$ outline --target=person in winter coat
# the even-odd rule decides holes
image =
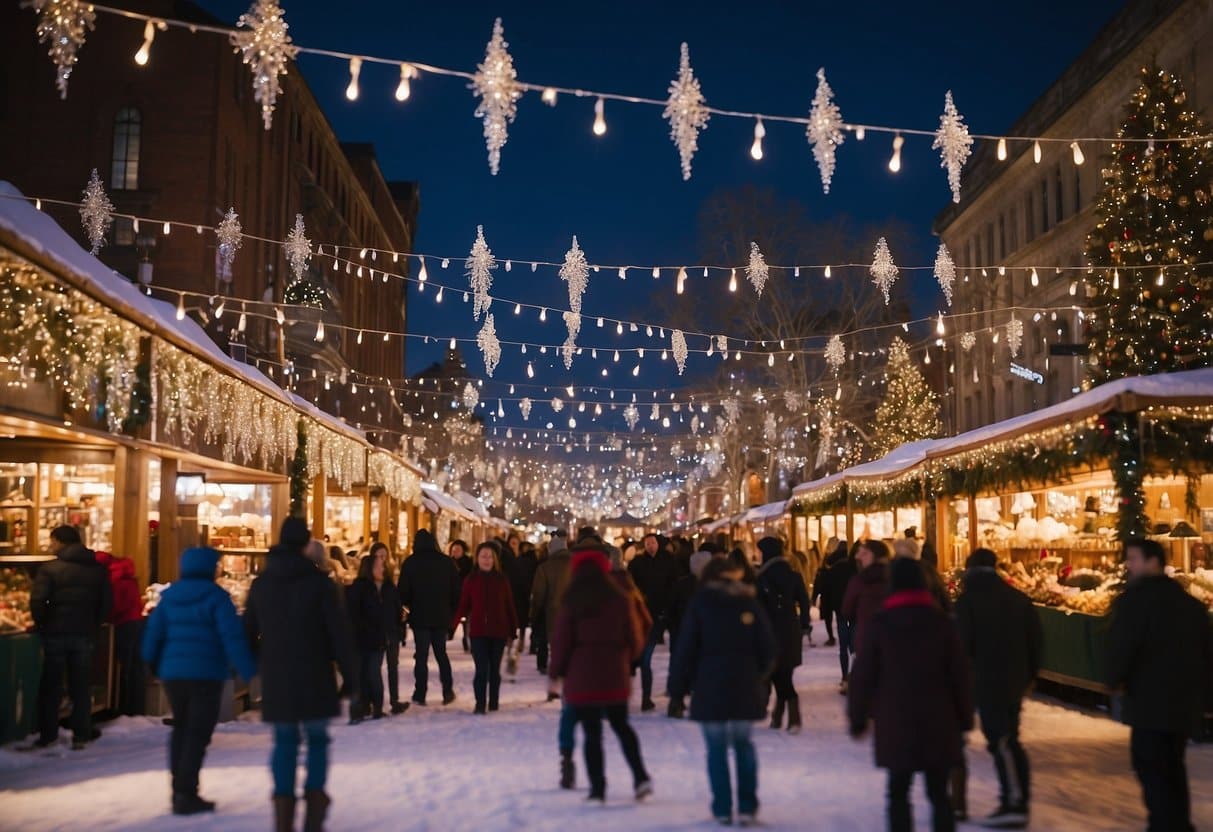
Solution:
[[[385,572],[379,591],[383,614],[385,641],[385,652],[390,712],[393,716],[407,712],[410,703],[401,701],[399,695],[399,658],[401,645],[405,642],[404,612],[397,585],[393,579],[388,558],[388,546],[380,541],[371,545],[369,554],[383,561]]]
[[[609,576],[609,562],[603,549],[583,546],[570,563],[571,578],[562,599],[552,637],[552,654],[549,675],[551,692],[563,691],[564,700],[570,705],[585,734],[585,762],[590,785],[589,800],[605,802],[606,788],[602,742],[602,722],[605,717],[616,735],[632,773],[636,800],[640,801],[652,794],[652,785],[642,759],[638,738],[628,722],[627,711],[631,679],[630,666],[644,651],[644,638],[628,597]]]
[[[671,595],[671,603],[667,616],[671,638],[671,649],[677,644],[683,620],[700,585],[700,578],[705,568],[716,555],[723,554],[719,545],[709,542],[689,558],[690,574],[679,578]],[[666,715],[671,718],[680,719],[686,714],[685,697],[671,695]],[[667,691],[670,684],[667,678]]]
[[[264,569],[250,586],[244,618],[245,630],[258,657],[262,686],[262,720],[273,725],[273,747],[271,762],[276,831],[283,832],[292,828],[296,802],[295,787],[299,745],[305,733],[308,746],[305,788],[305,831],[321,831],[331,798],[324,792],[328,769],[328,721],[338,715],[340,692],[334,677],[333,663],[338,664],[346,694],[357,699],[357,664],[348,618],[343,610],[337,586],[301,554],[310,537],[306,523],[296,517],[283,521],[278,543],[270,549]]]
[[[781,730],[785,708],[788,719],[788,731],[793,734],[799,733],[801,728],[801,715],[798,696],[793,683],[793,672],[802,662],[803,635],[810,627],[809,599],[801,574],[785,559],[782,541],[774,537],[764,537],[757,543],[764,561],[757,574],[757,596],[768,617],[778,642],[779,652],[771,680],[775,693],[775,704],[772,712],[771,729]]]
[[[898,557],[891,566],[890,592],[865,626],[851,675],[847,710],[852,738],[862,739],[870,720],[875,722],[875,765],[888,770],[888,828],[893,832],[911,832],[913,825],[908,794],[915,772],[924,772],[933,814],[932,830],[950,832],[956,828],[948,793],[948,771],[961,762],[964,733],[973,727],[973,706],[969,665],[954,625],[930,595],[918,561]]]
[[[64,525],[51,530],[50,551],[57,559],[41,565],[35,576],[30,598],[31,615],[42,643],[44,658],[39,697],[39,736],[35,747],[46,747],[57,741],[59,710],[65,678],[72,705],[70,721],[73,749],[82,749],[92,738],[90,680],[95,642],[100,627],[109,617],[114,599],[107,569],[96,561],[94,553],[85,547],[76,528]]]
[[[357,659],[359,697],[350,703],[350,725],[360,724],[366,718],[378,719],[383,717],[383,695],[382,670],[387,643],[387,615],[383,599],[385,580],[385,559],[368,553],[360,560],[358,575],[346,590],[346,609],[351,622]]]
[[[728,749],[733,748],[737,773],[737,814],[740,825],[751,825],[757,816],[757,757],[751,738],[752,723],[765,715],[764,686],[780,652],[767,615],[756,598],[754,589],[741,581],[742,571],[724,558],[714,558],[704,566],[701,585],[689,607],[674,648],[670,674],[670,696],[680,699],[691,694],[691,719],[700,722],[707,751],[707,767],[712,796],[711,814],[722,824],[732,823],[733,801],[728,762]]]
[[[1213,687],[1213,651],[1208,610],[1165,573],[1166,552],[1158,541],[1131,538],[1125,541],[1125,559],[1130,583],[1113,606],[1107,653],[1108,685],[1114,691],[1123,691],[1125,720],[1131,727],[1130,741],[1132,765],[1141,785],[1150,830],[1191,830],[1190,798],[1185,759],[1187,741],[1201,724]]]
[[[856,654],[864,642],[864,632],[866,625],[880,609],[888,592],[888,571],[889,547],[881,540],[866,540],[859,545],[855,559],[859,568],[858,574],[850,580],[841,608],[841,615],[852,625],[854,650]]]
[[[472,653],[475,666],[473,685],[475,699],[474,714],[484,715],[488,711],[498,711],[501,682],[501,664],[503,653],[512,646],[519,624],[514,604],[514,594],[507,578],[502,574],[496,545],[486,542],[477,547],[476,558],[477,569],[463,582],[461,595],[451,626],[452,632],[457,623],[466,616],[470,633]]]
[[[893,557],[906,557],[918,561],[923,569],[924,577],[927,583],[927,588],[942,609],[946,612],[952,612],[952,603],[937,567],[937,563],[927,563],[922,556],[925,547],[920,547],[916,539],[909,537],[904,537],[893,540]]]
[[[518,620],[518,648],[520,652],[525,644],[527,626],[534,627],[530,608],[530,601],[538,565],[533,546],[519,542],[517,551],[513,559],[510,573],[506,574],[513,593],[513,601]],[[534,641],[534,629],[530,638]]]
[[[172,708],[173,724],[169,742],[169,763],[171,776],[173,814],[188,815],[213,811],[216,804],[199,797],[199,773],[219,715],[223,690],[233,668],[247,681],[255,676],[258,668],[230,595],[215,582],[221,553],[209,547],[188,548],[180,558],[179,579],[164,590],[148,621],[142,647],[143,660],[162,682]]]
[[[399,594],[413,632],[416,652],[414,672],[415,686],[411,701],[424,707],[428,688],[428,657],[432,648],[439,669],[443,706],[455,701],[452,672],[446,649],[451,619],[459,600],[460,589],[458,571],[452,560],[441,553],[433,536],[428,530],[422,529],[415,534],[412,555],[402,565],[399,581]]]
[[[851,580],[857,574],[858,570],[855,559],[849,555],[847,541],[831,538],[827,545],[828,552],[825,563],[829,567],[823,599],[823,604],[827,604],[835,616],[841,673],[840,692],[845,694],[851,660],[855,645],[853,625],[842,616],[842,606]],[[834,548],[829,550],[831,542]]]
[[[824,645],[831,648],[837,644],[834,628],[834,621],[835,611],[830,605],[829,595],[827,591],[832,564],[827,560],[821,563],[814,576],[810,596],[810,604],[819,606],[819,612],[827,634],[827,640]]]
[[[676,564],[668,553],[661,551],[658,535],[650,533],[643,538],[643,550],[628,564],[628,571],[644,598],[650,616],[654,623],[647,633],[643,652],[640,658],[642,689],[642,711],[652,711],[655,707],[652,697],[653,680],[652,665],[653,654],[667,624],[665,617],[674,583]]]
[[[141,714],[145,711],[145,690],[144,665],[140,658],[140,648],[143,626],[143,599],[140,591],[133,560],[104,552],[95,552],[96,561],[108,570],[113,600],[109,621],[114,631],[114,651],[118,680],[117,713],[129,716]]]
[[[456,539],[448,544],[448,554],[456,566],[461,584],[473,572],[474,564],[468,553],[468,544],[461,539]],[[470,653],[470,644],[468,636],[466,622],[462,622],[461,642],[464,653]]]
[[[976,549],[968,559],[963,593],[956,603],[956,622],[962,644],[974,668],[976,703],[988,749],[994,757],[1000,786],[1000,806],[984,823],[989,828],[1023,828],[1027,826],[1030,789],[1029,761],[1019,739],[1019,731],[1022,702],[1040,669],[1043,639],[1040,619],[1031,600],[1000,578],[995,569],[997,561],[995,553],[987,549]]]
[[[543,617],[543,631],[537,655],[537,668],[540,673],[547,674],[550,645],[550,637],[555,625],[559,602],[569,578],[570,553],[567,547],[567,531],[558,528],[554,533],[548,546],[548,557],[538,566],[532,590],[531,609]]]

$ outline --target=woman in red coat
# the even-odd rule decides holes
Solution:
[[[604,802],[606,788],[602,743],[602,722],[605,717],[618,739],[632,773],[636,800],[642,800],[652,793],[652,785],[642,759],[638,738],[628,722],[627,707],[631,689],[631,665],[644,651],[645,636],[634,613],[632,601],[609,575],[610,565],[605,550],[585,540],[574,553],[570,563],[571,578],[559,608],[552,639],[552,653],[549,671],[552,692],[556,692],[563,678],[563,695],[585,733],[584,751],[592,801]]]
[[[453,633],[465,615],[475,668],[473,686],[475,698],[474,714],[486,714],[486,686],[487,688],[487,711],[498,711],[501,680],[501,663],[507,644],[512,645],[518,626],[518,622],[511,585],[501,570],[498,551],[494,544],[486,542],[478,546],[475,559],[477,568],[463,581],[460,599],[450,628]]]

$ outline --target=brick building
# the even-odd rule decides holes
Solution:
[[[949,247],[958,269],[954,308],[958,312],[985,312],[1017,306],[1040,308],[1079,306],[1087,302],[1082,271],[1066,268],[1084,265],[1085,238],[1095,223],[1094,203],[1101,183],[1100,170],[1107,145],[1080,145],[1085,161],[1079,165],[1066,142],[1043,142],[1039,164],[1028,142],[1010,143],[1008,159],[999,162],[993,143],[982,143],[964,172],[961,204],[951,205],[936,218],[935,230]],[[1006,133],[1012,135],[1067,137],[1116,135],[1129,97],[1139,82],[1138,69],[1153,63],[1182,77],[1193,106],[1207,117],[1213,112],[1213,5],[1207,0],[1130,0],[1085,50]],[[1015,360],[1008,355],[1005,325],[1010,313],[987,314],[970,319],[972,328],[982,330],[971,352],[957,354],[951,396],[944,404],[955,430],[964,431],[1056,403],[1080,391],[1085,379],[1085,356],[1075,355],[1086,342],[1078,311],[1017,315],[1024,323],[1023,347]],[[1031,265],[1037,268],[1037,285],[1032,285]]]
[[[144,23],[101,13],[81,52],[64,101],[53,84],[54,67],[35,35],[35,14],[16,2],[0,6],[0,175],[29,195],[77,201],[92,168],[97,169],[118,212],[216,226],[229,206],[236,208],[245,233],[282,241],[301,212],[311,242],[411,252],[419,201],[416,184],[385,181],[370,144],[341,144],[295,64],[290,66],[269,132],[264,129],[248,69],[224,37],[173,29],[157,32],[146,67],[132,59],[143,39]],[[400,421],[384,389],[362,387],[357,397],[335,381],[354,372],[393,379],[404,377],[404,338],[364,337],[329,326],[324,342],[315,341],[316,318],[358,329],[404,332],[406,292],[402,281],[359,278],[325,258],[314,258],[304,286],[292,286],[291,297],[307,296],[324,307],[297,313],[305,321],[287,324],[282,345],[273,318],[250,316],[245,333],[235,332],[241,303],[230,299],[220,320],[213,319],[216,302],[187,297],[187,306],[201,305],[215,340],[282,379],[281,359],[295,364],[297,392],[354,423],[395,427]],[[141,225],[119,220],[100,257],[131,280],[142,279],[153,287],[282,303],[293,280],[280,245],[246,239],[228,274],[217,262],[215,236],[179,228],[165,236],[159,223]],[[187,0],[131,0],[127,7],[153,15],[211,24],[224,24]],[[84,239],[74,208],[47,208],[67,230]]]

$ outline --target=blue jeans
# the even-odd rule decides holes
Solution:
[[[327,780],[329,738],[327,732],[328,719],[320,719],[296,723],[273,723],[274,743],[270,761],[274,784],[274,796],[294,796],[298,759],[298,752],[303,733],[307,736],[307,746],[305,791],[323,791]]]
[[[732,817],[732,791],[728,758],[728,748],[733,747],[737,772],[737,807],[739,814],[756,814],[758,808],[757,789],[757,757],[751,738],[752,723],[746,721],[719,721],[701,723],[707,751],[707,767],[712,796],[712,811],[714,818]]]
[[[561,708],[558,731],[558,745],[561,752],[567,752],[571,754],[575,748],[575,738],[576,716],[573,707],[564,699]]]

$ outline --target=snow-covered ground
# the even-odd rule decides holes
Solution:
[[[543,683],[527,656],[514,683],[504,684],[502,711],[485,717],[471,715],[471,660],[453,643],[458,701],[450,707],[413,708],[405,715],[358,726],[333,725],[330,828],[334,830],[541,830],[692,829],[709,827],[708,795],[701,738],[696,725],[652,713],[633,717],[657,792],[650,802],[637,807],[630,797],[630,778],[612,734],[607,730],[608,806],[604,809],[583,806],[584,793],[558,790],[555,738],[558,703],[545,704]],[[263,830],[270,827],[269,732],[255,719],[219,725],[202,773],[202,795],[219,803],[217,815],[176,819],[168,813],[169,782],[165,767],[166,728],[153,718],[128,718],[104,725],[104,736],[84,751],[41,754],[0,749],[0,829],[24,830]],[[797,737],[758,728],[761,817],[767,828],[870,831],[883,828],[884,773],[873,768],[870,741],[855,743],[845,736],[835,650],[806,650],[806,664],[796,675],[805,714],[805,731]],[[1139,791],[1129,765],[1127,728],[1108,720],[1045,701],[1031,701],[1024,719],[1025,740],[1034,768],[1033,828],[1044,830],[1120,830],[1145,827]],[[970,736],[970,808],[976,815],[991,811],[997,795],[992,763],[977,734]],[[1192,783],[1208,783],[1213,775],[1213,746],[1190,746],[1188,760]],[[1197,828],[1213,828],[1213,791],[1193,788]],[[928,810],[920,782],[915,788],[915,814],[919,828],[927,828]],[[402,693],[411,693],[411,653],[401,669]],[[659,647],[656,663],[664,670],[667,654]],[[586,781],[578,754],[579,786]]]

